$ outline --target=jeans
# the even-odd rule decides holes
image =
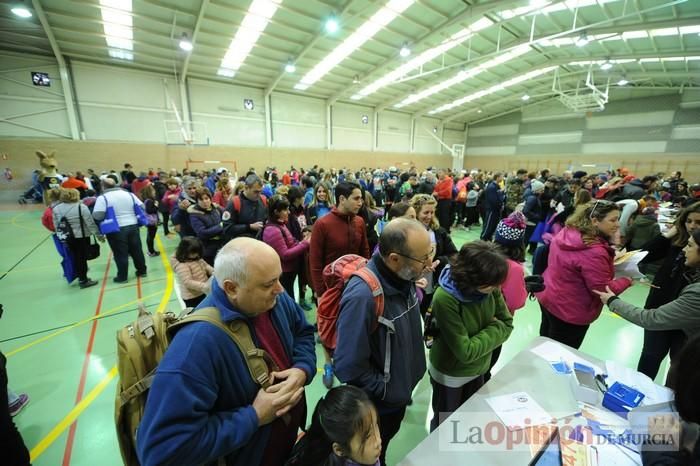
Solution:
[[[73,260],[75,273],[81,283],[87,281],[87,273],[88,269],[87,260],[87,253],[90,243],[90,237],[84,238],[71,238],[68,242],[68,248],[71,254]]]
[[[170,234],[169,229],[169,224],[170,212],[166,211],[162,211],[161,213],[163,220],[163,229],[164,235],[168,235]]]
[[[154,226],[149,225],[148,227],[147,225],[147,235],[146,239],[147,247],[148,252],[152,254],[155,252],[154,246],[154,242],[155,236],[157,232],[157,225],[152,225]]]
[[[137,275],[145,275],[147,270],[140,237],[138,225],[128,225],[130,226],[121,227],[119,232],[108,234],[106,236],[114,257],[114,261],[117,267],[117,279],[126,281],[128,277],[128,265],[129,257],[132,258]]]
[[[576,349],[579,349],[586,335],[589,325],[579,325],[566,322],[558,318],[549,312],[545,307],[540,304],[542,315],[542,319],[540,329],[540,336],[547,337]]]
[[[0,352],[0,450],[2,457],[2,464],[8,466],[25,466],[30,464],[30,457],[21,435],[13,421],[9,411],[9,405],[8,396],[10,392],[8,389],[8,378],[6,368],[6,360],[4,355]]]

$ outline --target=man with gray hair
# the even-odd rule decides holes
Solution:
[[[99,223],[105,219],[108,206],[112,207],[119,227],[119,231],[105,235],[112,251],[117,269],[117,276],[112,280],[116,283],[122,283],[128,281],[128,267],[129,257],[132,257],[137,277],[146,277],[147,269],[143,252],[138,222],[134,209],[135,204],[144,207],[142,202],[138,197],[122,188],[116,186],[116,182],[110,176],[102,180],[103,194],[96,199],[92,214],[95,221]]]
[[[381,465],[386,464],[385,459],[388,444],[398,431],[414,388],[426,372],[426,363],[422,339],[422,327],[419,303],[414,282],[421,277],[432,264],[434,253],[428,233],[420,223],[412,219],[398,218],[388,223],[379,239],[379,254],[375,254],[366,266],[378,279],[383,290],[384,308],[382,317],[378,320],[375,309],[375,300],[372,291],[365,281],[359,277],[352,277],[348,282],[341,299],[337,327],[337,343],[334,355],[335,371],[338,380],[363,389],[373,401],[377,409],[382,442]]]
[[[245,322],[257,347],[266,351],[278,368],[270,374],[273,385],[263,390],[253,378],[238,347],[225,332],[208,322],[199,321],[185,325],[177,332],[159,365],[149,392],[144,414],[138,432],[137,452],[142,466],[169,464],[208,464],[220,460],[229,466],[283,465],[294,444],[299,428],[305,424],[306,405],[303,387],[310,383],[316,372],[316,362],[313,328],[306,320],[300,307],[286,294],[279,280],[282,270],[278,254],[268,244],[249,238],[236,238],[220,249],[215,261],[211,293],[197,308],[216,307],[225,325],[237,320]]]
[[[263,182],[255,173],[248,175],[245,180],[245,187],[239,195],[232,197],[222,215],[222,219],[224,235],[227,240],[239,237],[248,237],[255,238],[257,234],[263,227],[264,222],[267,218],[267,198],[261,194],[262,190]]]

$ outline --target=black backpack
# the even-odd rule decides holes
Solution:
[[[63,243],[67,243],[75,238],[73,230],[65,215],[60,218],[59,222],[55,226],[55,233],[58,240]]]

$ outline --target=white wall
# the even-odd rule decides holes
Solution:
[[[181,105],[185,99],[189,106],[196,143],[245,147],[267,147],[266,112],[271,114],[271,146],[277,148],[296,148],[374,151],[425,154],[444,154],[446,150],[424,130],[439,126],[446,144],[463,143],[465,129],[458,126],[443,129],[438,119],[426,118],[416,120],[414,142],[411,148],[412,115],[395,111],[380,112],[377,116],[378,124],[375,136],[375,115],[373,107],[339,102],[332,106],[331,141],[327,141],[326,101],[301,95],[276,92],[270,95],[270,109],[266,108],[263,89],[241,86],[226,82],[189,79],[186,86],[186,96],[179,95],[183,89],[172,76],[120,67],[73,61],[72,66],[76,105],[85,139],[99,141],[148,142],[170,144],[183,144],[176,120],[173,104],[183,120],[186,116]],[[70,138],[67,113],[55,61],[46,57],[27,57],[0,51],[0,118],[7,118],[21,114],[33,113],[12,121],[24,125],[20,126],[0,121],[0,137],[51,138]],[[31,86],[29,70],[48,72],[53,81],[49,89]],[[244,99],[253,99],[255,109],[247,110],[243,104]],[[369,118],[366,124],[361,121],[364,114]]]

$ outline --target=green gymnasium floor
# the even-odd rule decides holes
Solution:
[[[10,385],[15,391],[29,393],[32,402],[15,418],[36,466],[108,466],[121,464],[114,430],[113,415],[115,391],[115,332],[135,318],[137,301],[141,299],[152,310],[179,309],[171,270],[167,260],[178,241],[158,235],[157,244],[162,256],[148,259],[148,277],[137,281],[131,267],[129,283],[116,285],[111,281],[116,272],[107,245],[103,244],[101,257],[90,263],[90,276],[101,284],[82,291],[76,285],[68,286],[62,277],[57,253],[47,231],[40,224],[41,211],[35,207],[26,206],[0,211],[1,239],[0,248],[0,287],[5,313],[0,323],[0,348],[7,355]],[[641,348],[643,331],[606,311],[590,330],[582,347],[583,351],[602,359],[616,359],[635,369]],[[427,376],[416,389],[413,404],[409,408],[400,432],[391,444],[388,456],[389,464],[396,464],[426,435],[429,418],[430,386]],[[539,333],[540,312],[536,302],[530,301],[515,315],[515,330],[505,345],[497,369]],[[307,403],[311,408],[326,391],[319,375],[307,389]],[[648,289],[638,285],[624,294],[625,299],[642,305]],[[477,232],[457,231],[452,235],[457,245],[479,238]],[[664,367],[656,382],[666,377]],[[323,360],[321,351],[317,349],[320,367]],[[306,314],[313,320],[313,312]]]

